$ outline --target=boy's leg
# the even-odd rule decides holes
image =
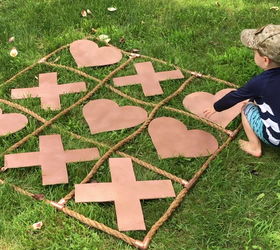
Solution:
[[[241,149],[246,152],[256,157],[260,157],[262,153],[260,140],[254,132],[249,123],[244,113],[244,112],[243,108],[241,113],[242,119],[242,121],[243,127],[248,139],[248,141],[243,140],[239,140],[239,144]]]

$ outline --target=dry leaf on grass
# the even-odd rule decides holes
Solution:
[[[129,58],[133,58],[140,57],[140,54],[134,53],[130,53],[129,56]]]
[[[60,57],[59,55],[53,62],[54,63],[58,61],[59,61]]]
[[[87,17],[87,13],[88,14],[86,10],[82,10],[81,13],[82,18],[83,17]]]
[[[262,194],[258,195],[256,199],[257,201],[262,199],[266,196],[265,195],[264,193],[260,193]]]
[[[35,230],[40,230],[42,228],[43,224],[43,222],[41,221],[39,222],[38,222],[32,225],[32,229]]]
[[[139,53],[140,51],[141,50],[134,48],[136,49],[132,49],[131,52],[134,53]]]
[[[92,11],[89,9],[87,9],[86,12],[88,15],[92,15]]]
[[[18,54],[18,52],[16,48],[15,47],[11,49],[13,50],[10,51],[10,56],[12,57],[16,57]]]
[[[34,194],[32,197],[37,200],[44,200],[45,197],[44,194]],[[35,78],[36,79],[38,80],[38,78],[36,75]]]
[[[270,10],[279,11],[279,7],[275,6],[272,6],[270,9]]]
[[[13,36],[9,38],[8,41],[10,43],[14,42],[15,41],[15,37]]]
[[[120,43],[125,43],[126,39],[123,37],[122,36],[119,40]]]
[[[107,43],[111,40],[108,35],[102,34],[98,36],[99,39],[106,42]]]
[[[108,7],[107,10],[111,12],[113,12],[117,10],[117,8],[113,7]]]

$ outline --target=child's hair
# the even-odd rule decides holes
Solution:
[[[257,51],[259,55],[263,57],[263,56],[267,56],[266,55],[262,53],[259,49],[256,49],[256,51]],[[280,62],[277,62],[273,60],[268,57],[273,63],[280,67]]]

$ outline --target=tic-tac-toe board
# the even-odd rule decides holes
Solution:
[[[1,95],[0,104],[0,136],[2,136],[1,154],[2,168],[0,183],[12,186],[16,191],[47,204],[89,226],[103,231],[141,249],[147,249],[154,235],[182,202],[186,195],[220,152],[228,146],[240,129],[239,120],[234,118],[240,113],[240,107],[236,107],[229,112],[214,115],[207,120],[203,115],[203,110],[214,103],[217,99],[236,88],[235,84],[207,75],[183,69],[158,59],[125,51],[103,42],[92,36],[61,47],[15,75],[5,82],[0,84]],[[204,92],[206,86],[211,93]]]

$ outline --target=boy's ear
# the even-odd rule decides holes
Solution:
[[[271,59],[266,56],[263,56],[264,62],[267,67],[272,61]]]

